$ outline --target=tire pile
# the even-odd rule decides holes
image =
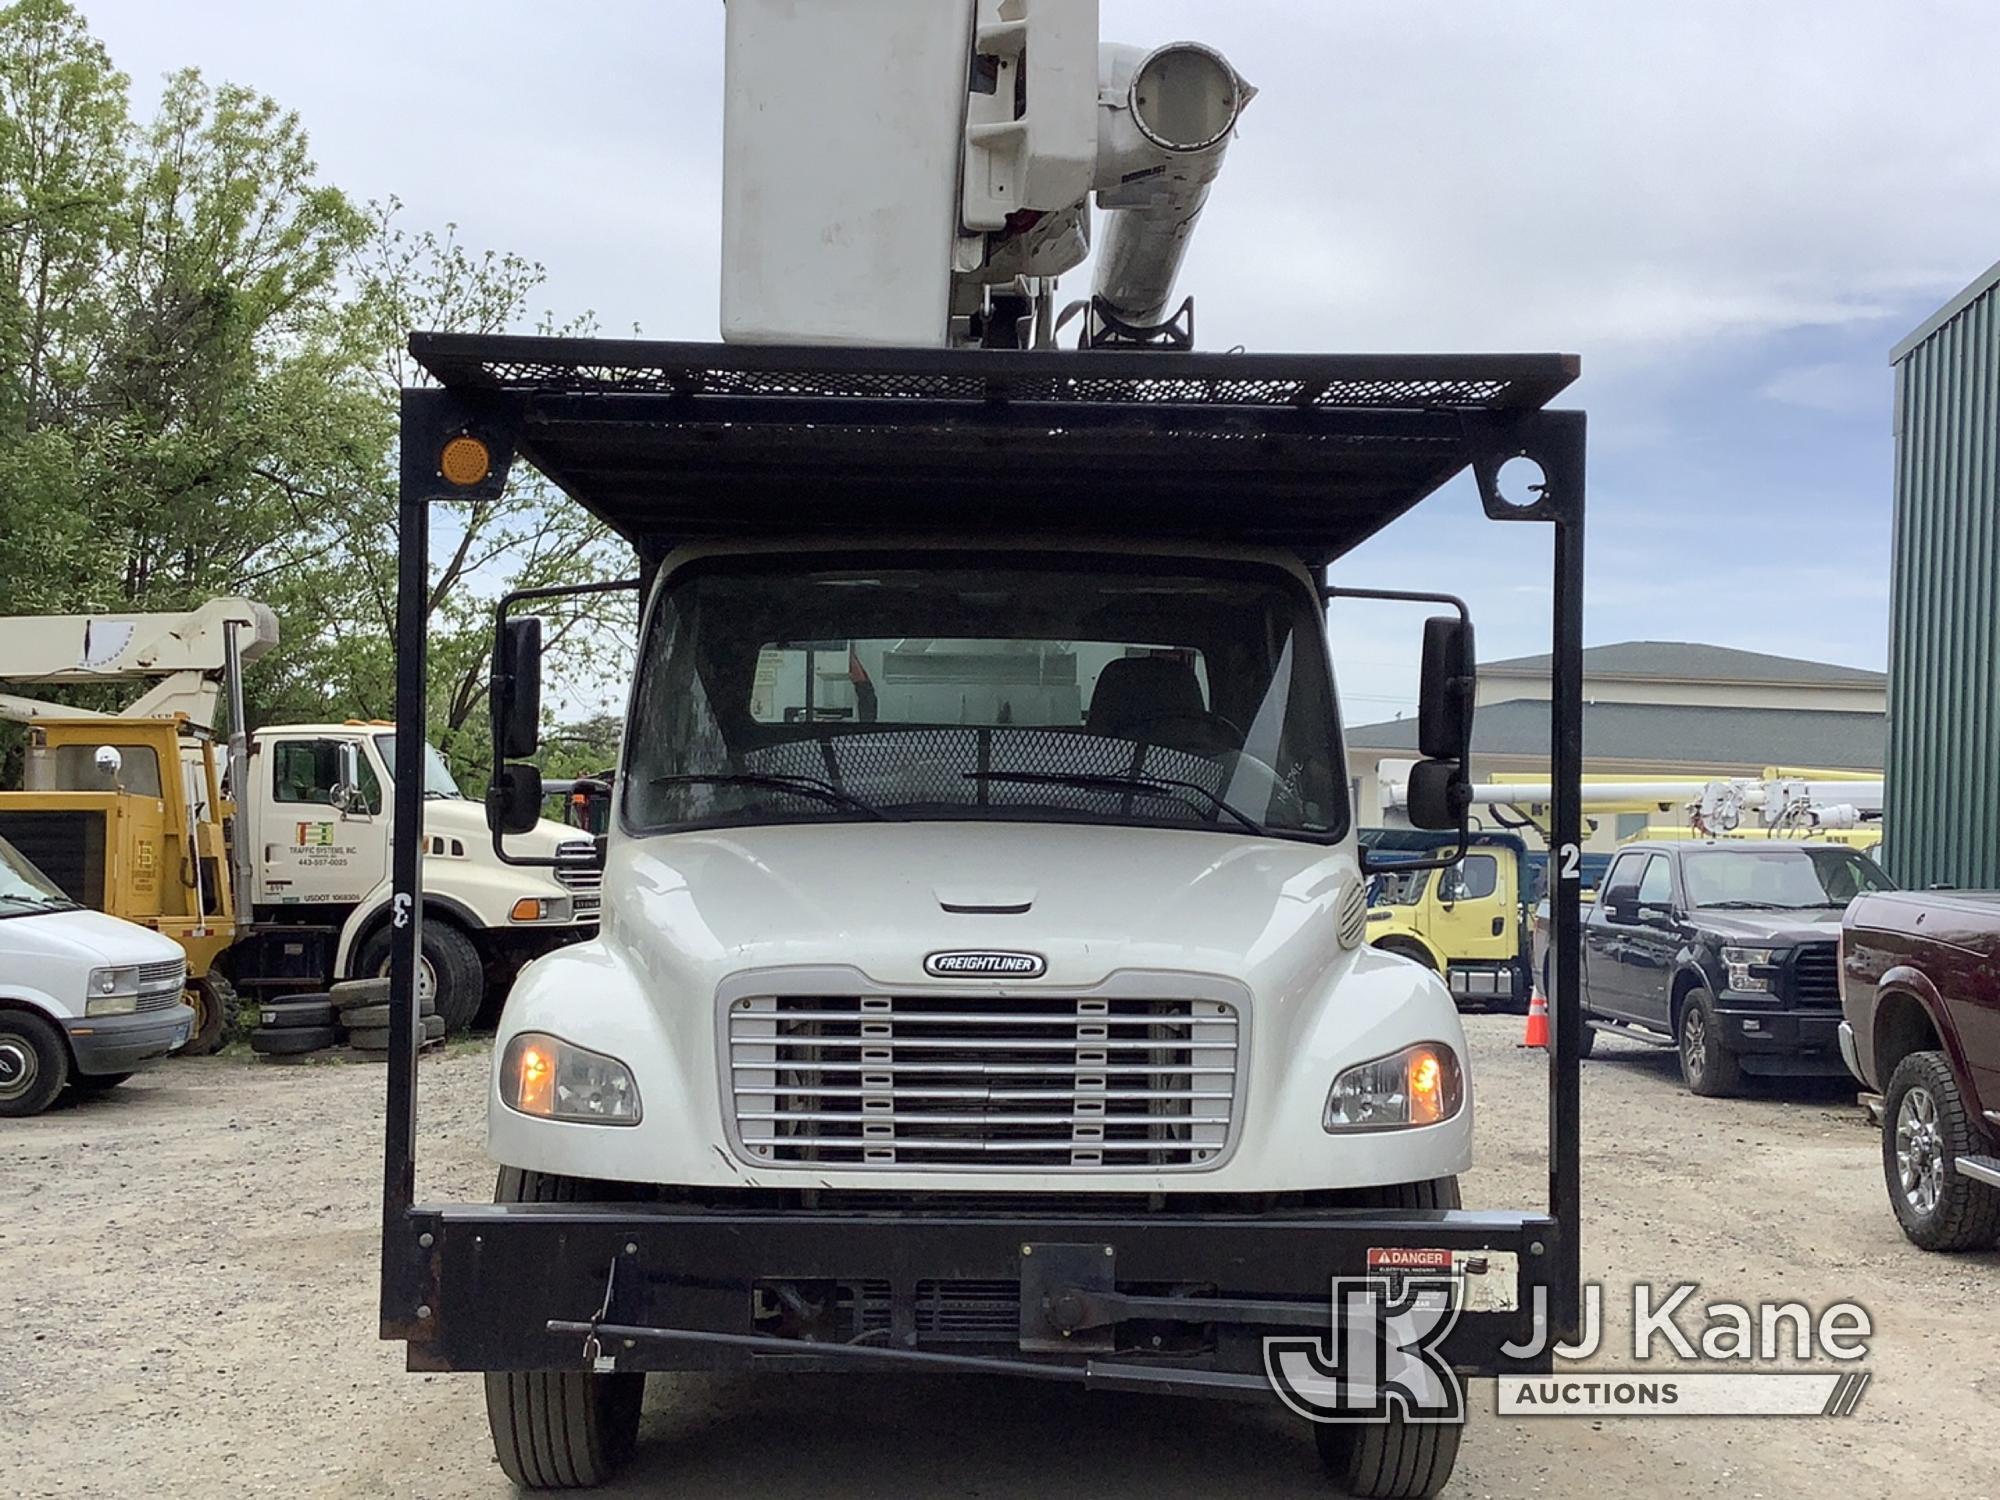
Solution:
[[[358,1053],[385,1059],[390,1043],[390,1012],[387,979],[366,979],[337,983],[324,993],[299,995],[262,1003],[258,1009],[258,1026],[250,1035],[251,1050],[266,1057],[300,1056],[344,1044]],[[442,1041],[447,1027],[429,996],[419,998],[424,1047]]]

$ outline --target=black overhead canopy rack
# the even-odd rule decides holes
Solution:
[[[1551,526],[1552,1017],[1549,1216],[1351,1210],[1338,1225],[1304,1221],[1317,1255],[1341,1250],[1356,1265],[1366,1246],[1518,1246],[1538,1301],[1512,1319],[1573,1339],[1580,1326],[1580,1010],[1562,999],[1579,993],[1585,421],[1581,412],[1545,408],[1579,373],[1568,355],[1270,355],[807,348],[417,334],[409,347],[439,384],[402,392],[391,1024],[384,1153],[381,1329],[421,1368],[553,1368],[576,1353],[549,1345],[551,1278],[587,1272],[597,1281],[563,1293],[565,1307],[597,1294],[608,1258],[640,1251],[715,1288],[746,1273],[736,1235],[770,1228],[765,1220],[716,1219],[716,1245],[657,1205],[418,1206],[415,1197],[416,1102],[431,505],[497,498],[518,455],[657,561],[674,542],[704,537],[921,530],[1048,537],[1121,535],[1277,545],[1319,564],[1338,557],[1470,467],[1488,518]],[[1538,464],[1546,482],[1519,504],[1500,493],[1499,467],[1517,454]],[[1502,1346],[1461,1367],[1493,1371],[1515,1357]],[[1003,1250],[1041,1233],[1009,1221]],[[801,1253],[831,1246],[816,1223]],[[1273,1252],[1291,1262],[1301,1253],[1288,1239]],[[1251,1262],[1226,1244],[1235,1271]]]
[[[691,537],[900,529],[1196,536],[1288,547],[1322,563],[1348,551],[1485,454],[1508,448],[1510,433],[1577,377],[1571,355],[1248,355],[811,348],[417,333],[410,350],[456,402],[463,427],[518,453],[649,555]]]

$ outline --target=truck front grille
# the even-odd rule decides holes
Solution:
[[[1837,1006],[1840,1002],[1837,948],[1834,943],[1813,943],[1800,946],[1793,957],[1791,975],[1792,999],[1797,1004],[1819,1006]]]
[[[1239,1031],[1236,1008],[1218,1001],[1060,996],[764,996],[737,1000],[727,1010],[728,1074],[737,1138],[749,1160],[773,1165],[949,1170],[1146,1170],[1203,1168],[1220,1161],[1234,1127]]]

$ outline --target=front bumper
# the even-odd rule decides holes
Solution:
[[[1262,1341],[1269,1335],[1327,1335],[1332,1278],[1369,1275],[1369,1250],[1448,1250],[1474,1257],[1464,1305],[1442,1344],[1443,1357],[1465,1374],[1547,1371],[1550,1353],[1537,1332],[1574,1315],[1555,1287],[1556,1225],[1544,1217],[1455,1211],[1301,1208],[1255,1213],[1216,1212],[1212,1197],[1184,1211],[1152,1212],[1143,1196],[1129,1207],[967,1206],[902,1209],[761,1207],[762,1194],[722,1202],[480,1205],[414,1208],[386,1247],[382,1336],[405,1341],[412,1370],[851,1370],[858,1362],[963,1363],[1022,1375],[1216,1395],[1269,1396]],[[1071,1335],[1050,1329],[1051,1307],[1095,1308]],[[1510,1341],[1535,1352],[1511,1356],[1500,1347]],[[1180,1313],[1158,1299],[1193,1298]]]
[[[66,1026],[78,1073],[89,1075],[127,1073],[171,1053],[187,1041],[195,1020],[195,1011],[182,1003],[167,1008],[127,1015],[68,1021]]]
[[[1860,1065],[1853,1026],[1843,1018],[1838,1027],[1838,1044],[1842,1060],[1851,1075],[1864,1086],[1868,1087],[1868,1081]]]
[[[1839,1076],[1846,1071],[1839,1035],[1842,1018],[1839,1009],[1778,1009],[1730,1004],[1726,995],[1716,1009],[1721,1045],[1738,1056],[1746,1072],[1798,1076]]]

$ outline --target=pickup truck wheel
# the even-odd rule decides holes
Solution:
[[[484,968],[476,947],[460,929],[439,918],[430,917],[423,923],[418,985],[420,999],[427,995],[451,1032],[463,1031],[473,1022],[484,1002]],[[358,976],[387,976],[394,931],[386,926],[368,938],[354,967]]]
[[[0,1011],[0,1117],[26,1117],[41,1113],[61,1094],[70,1073],[67,1047],[53,1025],[36,1015],[12,1011]]]
[[[1921,1248],[1935,1252],[1986,1248],[2000,1240],[2000,1189],[1962,1176],[1952,1165],[1958,1158],[1992,1149],[1967,1109],[1944,1053],[1933,1050],[1908,1054],[1893,1072],[1882,1105],[1884,1168],[1891,1204],[1907,1237]]]
[[[484,1375],[487,1410],[497,1461],[510,1481],[524,1489],[570,1489],[594,1487],[608,1480],[629,1457],[636,1444],[644,1392],[644,1373],[600,1375],[566,1370],[562,1372],[497,1372]],[[495,1202],[570,1202],[622,1196],[618,1187],[524,1169],[502,1168],[496,1185]]]
[[[213,1054],[222,1045],[237,998],[236,992],[220,974],[212,972],[207,976],[189,981],[185,993],[187,1001],[195,1011],[195,1020],[189,1039],[180,1050],[182,1056],[205,1056]]]
[[[1741,1090],[1743,1075],[1739,1059],[1723,1047],[1711,997],[1706,989],[1697,987],[1686,994],[1675,1030],[1683,1079],[1692,1094],[1703,1097],[1728,1097]]]

